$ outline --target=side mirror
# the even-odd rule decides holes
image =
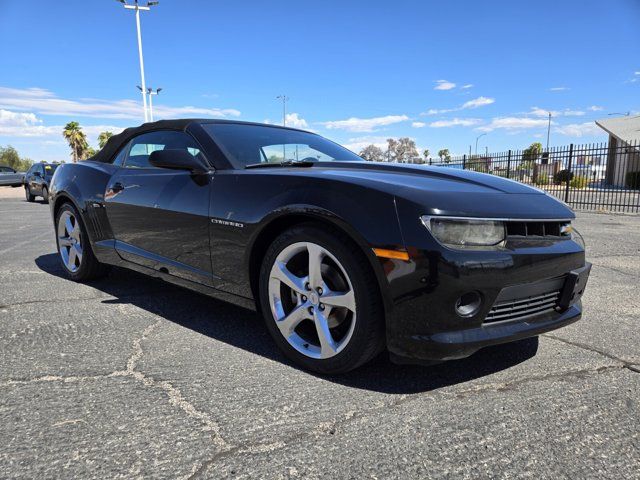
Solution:
[[[201,174],[206,173],[210,168],[186,150],[176,149],[177,150],[166,149],[153,151],[149,156],[149,163],[155,167],[179,170],[188,170],[195,174]]]
[[[39,171],[35,171],[33,174],[35,177],[40,178],[42,177],[41,173]]]

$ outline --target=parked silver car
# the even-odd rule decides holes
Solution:
[[[0,186],[8,186],[15,187],[22,186],[24,181],[25,172],[18,172],[12,168],[8,166],[4,166],[0,165]]]

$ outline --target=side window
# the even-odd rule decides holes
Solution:
[[[120,151],[115,158],[112,163],[113,165],[122,166],[126,157],[127,149],[128,151],[129,144],[126,144]]]
[[[153,151],[166,149],[177,150],[185,150],[195,156],[201,153],[199,147],[189,135],[183,132],[175,131],[157,131],[141,135],[133,139],[130,143],[130,149],[125,164],[125,168],[154,168],[149,163],[149,156]]]

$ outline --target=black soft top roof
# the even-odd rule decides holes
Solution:
[[[101,150],[88,160],[106,163],[110,161],[115,153],[132,138],[140,134],[159,129],[184,130],[192,123],[199,120],[193,119],[175,119],[171,120],[161,120],[154,122],[145,123],[136,127],[130,127],[118,134],[112,136]]]
[[[161,120],[153,122],[148,122],[136,127],[130,127],[118,134],[111,137],[103,148],[88,160],[106,163],[110,162],[117,151],[130,140],[139,134],[161,129],[178,130],[184,131],[193,123],[203,124],[210,123],[250,125],[260,125],[281,128],[285,128],[291,130],[300,130],[292,128],[269,124],[264,124],[252,122],[246,122],[234,120],[204,119],[190,118],[192,119],[179,119]]]

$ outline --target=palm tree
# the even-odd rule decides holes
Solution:
[[[73,121],[66,124],[62,133],[64,137],[67,141],[71,149],[71,154],[74,163],[81,159],[85,158],[85,154],[88,147],[87,139],[78,122]]]
[[[113,132],[107,131],[105,131],[100,133],[98,139],[99,147],[100,149],[104,148],[104,147],[109,139],[113,136]]]

